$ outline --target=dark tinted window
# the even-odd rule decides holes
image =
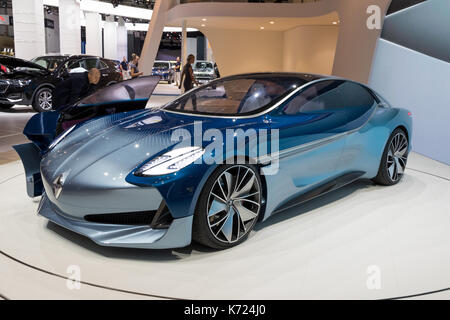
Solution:
[[[218,115],[239,115],[255,113],[266,108],[300,86],[307,82],[299,77],[289,76],[256,76],[249,76],[233,77],[216,81],[191,91],[165,106],[167,110],[181,111],[189,113],[211,114]]]
[[[104,67],[101,64],[99,59],[94,58],[84,59],[85,67],[88,71],[89,70],[93,68],[101,69]]]
[[[372,107],[376,102],[373,96],[362,86],[352,82],[340,80],[328,80],[319,82],[310,86],[300,93],[286,104],[281,111],[282,114],[293,115],[303,113],[311,113],[337,111],[345,109],[349,115],[354,111],[358,114],[363,113]]]

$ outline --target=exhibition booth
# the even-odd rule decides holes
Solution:
[[[20,0],[0,1],[0,13],[12,18],[7,24],[0,23],[6,42],[0,65],[0,299],[299,300],[450,299],[450,232],[450,172],[448,75],[450,59],[449,24],[450,2],[443,0],[420,0],[214,1],[142,1],[40,0],[28,7]]]

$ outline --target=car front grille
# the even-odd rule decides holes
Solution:
[[[4,93],[8,90],[9,86],[9,83],[8,82],[4,80],[0,80],[0,93]]]

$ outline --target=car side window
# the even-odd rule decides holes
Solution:
[[[100,60],[99,61],[99,67],[98,67],[100,70],[105,69],[109,68],[108,67],[108,66],[104,61]]]
[[[102,68],[100,64],[100,60],[95,58],[87,58],[89,59],[84,59],[85,67],[88,71],[93,68],[101,69]]]
[[[82,66],[82,62],[81,60],[78,60],[74,61],[70,61],[66,62],[65,67],[70,70],[71,69],[75,69],[80,67],[84,67]]]
[[[295,115],[305,113],[317,113],[343,111],[349,115],[355,114],[349,118],[357,117],[365,112],[376,104],[375,97],[365,88],[359,84],[343,80],[328,80],[315,83],[308,87],[293,98],[282,108],[282,114],[289,115]]]

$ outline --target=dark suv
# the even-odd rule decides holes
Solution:
[[[7,68],[7,72],[4,67],[0,76],[0,108],[9,108],[16,104],[25,105],[32,105],[35,110],[39,112],[52,110],[52,92],[58,82],[66,78],[70,72],[79,72],[88,71],[93,68],[99,69],[101,73],[100,87],[104,87],[116,83],[122,80],[122,75],[120,70],[112,60],[86,55],[48,55],[35,58],[30,61],[20,59],[6,56],[0,56],[0,64]]]

